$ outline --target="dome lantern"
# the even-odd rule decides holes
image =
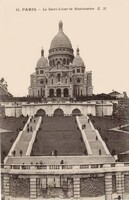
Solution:
[[[77,46],[76,55],[79,55],[79,48]]]
[[[41,57],[44,57],[44,50],[42,46],[41,53]]]
[[[63,22],[61,21],[59,21],[59,31],[63,31]]]

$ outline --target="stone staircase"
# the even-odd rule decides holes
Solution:
[[[31,121],[28,123],[28,127],[26,127],[26,128],[23,132],[21,136],[19,141],[18,142],[15,147],[16,155],[16,156],[20,156],[19,152],[20,152],[21,149],[23,153],[23,156],[25,156],[28,149],[29,142],[31,141],[33,134],[33,132],[36,128],[36,126],[39,120],[39,117],[36,117],[29,120]],[[31,126],[32,128],[32,132],[30,129],[29,132],[27,130],[29,126],[29,130]]]
[[[98,138],[98,136],[95,129],[94,128],[88,118],[88,117],[83,116],[79,116],[78,118],[82,126],[85,125],[85,128],[83,129],[86,135],[86,137],[90,146],[91,150],[93,156],[98,155],[100,154],[100,150],[101,150],[101,155],[107,155],[107,154],[101,141],[100,140],[100,135]]]
[[[6,157],[4,161],[6,165],[6,162],[7,164],[10,157],[16,159],[16,157],[26,156],[29,155],[28,152],[31,152],[32,147],[34,139],[34,138],[41,123],[41,117],[29,117],[29,118],[24,127],[22,131],[20,131],[18,136],[17,136],[16,140],[10,150],[7,157]],[[13,153],[15,150],[15,158],[13,154]],[[20,151],[22,151],[22,155],[20,155]],[[29,128],[29,132],[28,130]]]

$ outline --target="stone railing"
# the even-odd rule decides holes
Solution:
[[[98,172],[103,172],[101,173],[107,172],[124,171],[129,172],[129,162],[127,163],[112,163],[106,164],[108,163],[100,164],[91,164],[73,165],[64,165],[66,164],[55,165],[37,164],[17,164],[5,165],[1,165],[1,171],[2,173],[11,171],[11,173],[19,171],[20,172],[26,171],[30,173],[33,172],[35,173],[35,171],[43,171],[48,173],[50,171],[62,171],[69,173],[70,171],[75,172],[89,172],[92,168],[92,171],[96,170],[96,174]]]
[[[35,129],[33,132],[33,134],[28,146],[27,153],[26,151],[26,156],[30,156],[33,145],[34,142],[36,137],[37,132],[40,126],[42,121],[42,117],[40,116]]]
[[[90,120],[90,125],[93,131],[94,129],[95,131],[97,136],[99,141],[100,141],[107,155],[110,155],[110,153],[107,147],[105,142],[103,141],[101,135],[100,137],[99,131],[95,129],[91,121]],[[89,119],[88,115],[87,118]]]
[[[92,153],[90,145],[86,136],[86,134],[84,130],[82,130],[82,125],[79,120],[79,118],[77,115],[76,119],[77,123],[82,135],[83,140],[87,150],[88,155],[92,155]]]
[[[98,130],[95,129],[95,131],[99,141],[100,141],[107,155],[110,155],[110,153],[106,145],[106,144],[102,139],[102,138],[99,133]]]

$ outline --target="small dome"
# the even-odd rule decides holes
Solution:
[[[55,37],[53,39],[50,46],[50,49],[57,48],[61,47],[68,48],[72,49],[72,45],[68,37],[66,37],[68,36],[64,34],[63,29],[63,24],[61,20],[59,23],[59,31]]]
[[[76,56],[73,61],[73,65],[76,66],[84,66],[84,63],[82,59],[79,54],[79,48],[77,48],[76,53],[77,53]]]
[[[44,50],[42,48],[41,52],[41,56],[37,63],[36,69],[37,68],[41,68],[46,66],[47,64],[48,66],[48,61],[45,57],[44,59]]]

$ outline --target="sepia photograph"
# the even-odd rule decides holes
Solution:
[[[129,200],[129,25],[128,21],[129,15],[128,8],[129,4],[128,0],[84,0],[62,0],[43,0],[45,1],[23,0],[0,1],[0,24],[1,29],[0,46],[0,156],[1,160],[0,169],[0,195],[2,200],[30,200],[43,199],[58,200],[62,199],[95,200]]]

